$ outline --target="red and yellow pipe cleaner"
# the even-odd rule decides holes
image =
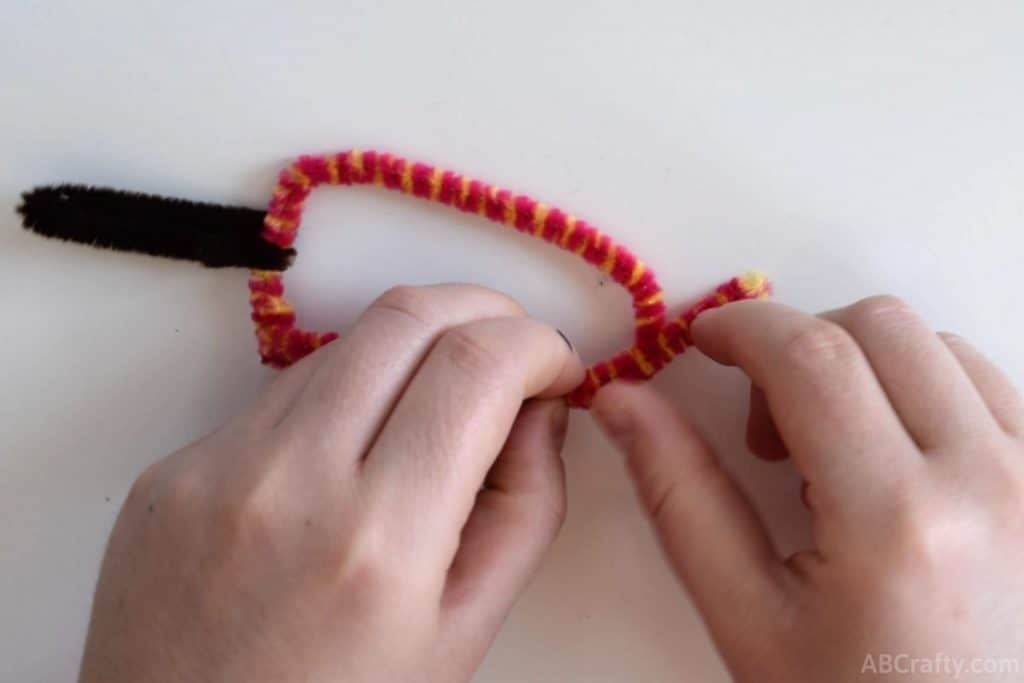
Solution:
[[[384,153],[352,150],[323,156],[303,156],[281,172],[263,223],[262,238],[285,250],[291,248],[301,223],[304,202],[312,190],[321,185],[376,185],[477,214],[570,251],[620,284],[631,296],[635,330],[632,346],[588,368],[585,381],[568,396],[569,405],[587,408],[599,388],[615,378],[643,380],[653,375],[690,345],[689,326],[699,313],[732,301],[766,297],[770,287],[759,273],[733,278],[677,316],[667,318],[662,290],[652,270],[625,248],[583,220],[525,196],[456,173]],[[262,360],[275,367],[286,367],[321,346],[338,338],[338,333],[308,331],[297,327],[294,310],[286,300],[282,274],[274,270],[254,269],[249,280],[251,309]]]
[[[622,286],[631,297],[635,330],[632,346],[589,368],[584,382],[567,397],[571,406],[588,407],[599,388],[616,377],[640,380],[650,378],[690,344],[689,325],[700,312],[737,300],[765,297],[769,291],[766,281],[757,273],[730,279],[689,309],[667,318],[662,290],[653,272],[630,252],[584,220],[519,194],[451,172],[384,153],[354,150],[319,156],[303,156],[281,172],[267,212],[80,185],[45,186],[26,193],[19,208],[25,227],[42,235],[102,247],[196,261],[210,267],[250,267],[250,300],[260,356],[265,363],[278,368],[289,366],[314,350],[338,338],[338,333],[307,331],[296,326],[295,312],[286,299],[282,274],[296,255],[292,246],[300,225],[304,203],[312,190],[321,185],[376,185],[477,214],[572,252]]]

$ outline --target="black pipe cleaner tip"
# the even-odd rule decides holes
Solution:
[[[285,270],[292,262],[296,251],[273,245],[262,238],[264,212],[250,208],[219,205],[83,185],[64,184],[37,188],[22,195],[23,202],[18,208],[26,228],[41,235],[109,249],[142,253],[160,257],[196,261],[210,267],[241,267],[265,270]]]

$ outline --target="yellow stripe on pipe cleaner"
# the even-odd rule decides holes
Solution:
[[[476,208],[476,213],[481,216],[485,216],[488,196],[494,197],[495,186],[486,186],[479,196],[479,202]]]
[[[550,209],[546,204],[538,203],[535,207],[532,224],[533,226],[533,235],[538,237],[542,235]]]
[[[264,224],[276,230],[286,231],[295,228],[297,224],[296,220],[285,219],[269,214],[264,217]]]
[[[667,361],[669,361],[675,357],[676,353],[669,345],[666,337],[663,331],[658,333],[658,343]]]
[[[429,195],[430,200],[436,200],[439,196],[444,173],[442,169],[435,167],[432,171],[430,176],[429,185],[430,188]]]
[[[294,163],[293,165],[289,167],[289,171],[293,179],[305,189],[309,189],[311,185],[311,181],[309,177],[304,174]]]
[[[639,349],[635,347],[631,347],[628,352],[640,368],[643,373],[647,376],[651,376],[654,372],[654,368],[651,364]]]
[[[413,187],[412,178],[413,165],[410,162],[402,160],[403,168],[401,175],[401,190],[406,193],[411,193]]]
[[[334,155],[328,155],[326,158],[326,164],[328,175],[328,180],[331,185],[337,185],[340,180],[337,161],[337,157]]]
[[[627,288],[631,288],[637,284],[643,276],[646,269],[645,265],[637,259],[634,265],[630,278],[626,285]]]
[[[640,307],[644,307],[652,305],[661,302],[663,298],[662,294],[663,293],[659,291],[642,300],[637,302],[636,306]]]
[[[600,270],[606,273],[611,273],[615,264],[617,253],[616,248],[613,244],[609,249],[607,256],[600,266]]]
[[[650,317],[638,318],[635,321],[635,327],[641,327],[656,322],[661,319],[661,316],[648,316]]]
[[[560,241],[560,246],[566,247],[576,227],[577,220],[574,216],[570,215],[566,217],[565,224],[565,229]]]
[[[352,168],[354,179],[359,180],[363,180],[365,172],[363,162],[363,155],[361,151],[357,149],[352,149],[349,154],[349,163]]]
[[[600,238],[600,232],[594,229],[593,234],[588,233],[584,235],[583,241],[573,250],[576,255],[582,255],[589,245],[591,239],[594,238],[595,242]]]
[[[517,216],[517,212],[514,201],[514,197],[510,194],[505,197],[504,206],[503,221],[506,225],[514,227]]]

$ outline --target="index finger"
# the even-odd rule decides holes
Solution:
[[[740,367],[764,393],[775,424],[798,469],[815,489],[816,500],[849,506],[878,508],[877,502],[887,486],[901,481],[923,461],[858,344],[840,326],[772,301],[737,302],[705,313],[693,323],[692,334],[697,347],[718,362]]]

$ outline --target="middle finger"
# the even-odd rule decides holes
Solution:
[[[821,316],[842,326],[859,344],[901,420],[921,449],[927,451],[948,444],[959,444],[976,436],[983,430],[995,431],[998,426],[964,369],[950,350],[926,323],[905,304],[895,297],[882,296],[866,299],[846,308],[826,313]]]

